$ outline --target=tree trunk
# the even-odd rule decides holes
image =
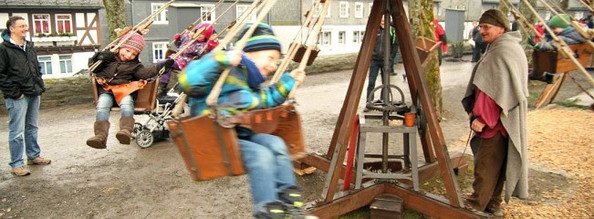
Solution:
[[[435,27],[433,23],[434,14],[433,9],[433,0],[409,0],[409,14],[412,26],[413,38],[424,37],[435,41]],[[429,54],[424,64],[422,65],[424,76],[428,86],[432,101],[434,105],[438,119],[441,119],[442,109],[442,91],[438,55],[437,49],[430,54]]]
[[[102,0],[105,7],[107,22],[110,40],[111,42],[117,38],[117,34],[114,29],[121,28],[125,28],[125,4],[124,0]]]

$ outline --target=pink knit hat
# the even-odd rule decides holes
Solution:
[[[132,35],[126,42],[121,45],[122,48],[127,48],[135,51],[138,53],[140,53],[145,45],[145,42],[143,36],[136,32],[129,32],[131,33],[127,33],[123,38],[123,39],[128,37],[128,36]]]
[[[194,29],[197,31],[197,32],[202,30],[199,29],[206,29],[201,33],[206,37],[204,38],[209,39],[212,34],[213,34],[214,30],[212,24],[205,22],[201,23]]]

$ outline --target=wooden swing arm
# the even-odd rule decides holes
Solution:
[[[323,9],[318,21],[316,22],[315,27],[312,33],[308,36],[310,41],[298,67],[297,70],[305,70],[311,54],[311,52],[315,47],[317,43],[318,37],[322,29],[323,24],[325,20],[325,15],[327,11],[329,5],[331,4],[332,0],[327,0],[324,4]],[[287,100],[294,100],[295,90],[297,90],[297,86],[292,89],[291,90],[288,95]]]
[[[198,38],[201,34],[203,34],[206,29],[200,29],[195,33],[191,35],[191,41],[185,45],[169,58],[174,59],[176,59],[177,58],[191,46]],[[238,0],[237,0],[229,7],[216,19],[207,27],[211,27],[225,14],[236,4],[240,1]],[[161,68],[159,72],[159,76],[160,76],[165,73],[165,68]],[[226,29],[233,25],[233,21],[230,25],[225,28]],[[206,47],[205,46],[201,52],[203,52],[204,51]]]
[[[284,72],[295,56],[298,50],[299,46],[297,45],[301,42],[298,41],[302,39],[301,35],[305,32],[304,30],[309,28],[313,21],[313,11],[319,6],[320,2],[316,1],[312,6],[310,10],[306,12],[306,20],[300,28],[298,32],[290,44],[287,54],[275,72],[273,76],[270,81],[269,85],[276,83],[280,78],[280,77]]]
[[[155,17],[171,5],[176,0],[171,0],[165,4],[152,14],[140,22],[136,25],[130,30],[127,32],[133,31],[143,35],[147,33],[149,28],[153,22]],[[115,53],[116,53],[119,48],[133,36],[131,35],[122,35],[121,37],[113,41],[101,50],[104,51],[108,49]],[[102,62],[102,60],[98,60],[92,64],[89,68],[89,72],[93,72]]]
[[[251,36],[258,26],[257,24],[265,18],[270,10],[277,0],[268,0],[263,2],[263,6],[256,20],[237,43],[236,46],[236,51],[241,51],[245,46],[250,36]],[[217,104],[217,100],[220,94],[223,84],[230,72],[230,68],[226,68],[221,74],[216,82],[207,98],[206,102],[209,107],[215,109]],[[232,37],[237,34],[238,30],[242,28],[247,24],[242,22],[233,29],[237,31],[231,31],[225,38],[225,43],[228,43]],[[244,14],[247,17],[251,12]],[[233,36],[230,36],[231,32],[233,32]],[[217,48],[221,47],[221,43]]]
[[[594,79],[579,62],[575,57],[573,51],[570,50],[568,45],[561,38],[557,37],[554,33],[546,23],[538,14],[536,10],[534,8],[527,0],[522,0],[524,3],[530,10],[539,20],[543,25],[543,26],[548,33],[553,37],[553,39],[558,46],[558,51],[560,51],[568,58],[572,61],[579,71],[580,72],[585,76],[588,82],[593,88],[594,86]],[[510,7],[516,10],[515,7]],[[508,0],[503,0],[505,1],[510,1]],[[507,3],[510,4],[509,2]]]
[[[502,2],[508,6],[511,10],[510,12],[511,12],[516,20],[518,20],[522,21],[522,23],[530,29],[534,34],[540,38],[544,39],[545,37],[544,35],[539,33],[533,25],[520,13],[517,10],[512,4],[510,7],[510,3],[507,1],[509,0],[503,0]]]
[[[566,24],[570,25],[579,32],[580,35],[586,39],[591,39],[593,35],[588,32],[590,31],[585,30],[571,15],[567,14],[570,18],[572,20],[567,20],[558,12],[549,4],[544,0],[538,0],[546,7],[556,15]],[[594,48],[594,42],[593,44],[590,40],[586,40],[587,44],[592,48]],[[562,11],[560,8],[558,10]]]

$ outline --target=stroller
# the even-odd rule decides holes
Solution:
[[[168,91],[167,95],[162,97],[157,97],[157,107],[153,110],[145,114],[150,118],[143,123],[135,122],[132,135],[137,145],[143,149],[151,146],[154,142],[169,138],[169,131],[165,124],[167,121],[172,119],[172,113],[174,108],[180,101],[181,92],[179,93],[176,92],[177,85]]]

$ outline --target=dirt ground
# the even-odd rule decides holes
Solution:
[[[26,177],[16,177],[10,174],[7,138],[7,115],[0,115],[0,146],[4,148],[0,156],[0,218],[250,218],[251,204],[247,176],[228,177],[204,182],[191,181],[175,145],[167,140],[155,143],[151,148],[142,149],[135,145],[120,145],[115,138],[119,115],[112,113],[108,150],[94,150],[85,145],[86,139],[92,135],[92,125],[95,113],[91,103],[41,110],[39,141],[42,147],[42,155],[53,159],[52,164],[47,166],[30,166],[32,174]],[[531,138],[531,176],[531,199],[526,201],[514,200],[508,205],[504,205],[506,215],[515,218],[563,217],[569,215],[581,218],[594,217],[592,210],[593,189],[592,167],[594,163],[592,159],[592,113],[584,110],[560,109],[559,114],[537,114],[551,112],[547,110],[531,113],[531,117],[539,121],[545,118],[552,123],[543,123],[535,128],[551,138]],[[326,153],[350,77],[350,70],[309,76],[297,94],[298,108],[302,115],[307,145],[311,152]],[[444,87],[444,114],[441,126],[451,151],[462,151],[468,128],[466,118],[461,108],[460,100],[472,66],[469,62],[451,63],[446,62],[442,68],[442,83]],[[318,171],[313,174],[297,178],[309,201],[319,198],[326,176],[324,172]],[[580,93],[571,83],[566,83],[558,97],[558,101]],[[407,87],[400,75],[392,77],[396,84],[406,91]],[[554,142],[560,147],[542,149],[536,146]],[[589,137],[574,134],[578,131],[590,133]],[[142,121],[146,116],[136,116],[137,120]],[[542,85],[536,84],[533,89],[541,89]],[[561,117],[574,120],[561,121]],[[402,65],[396,70],[402,72]],[[573,140],[563,141],[567,137]]]

